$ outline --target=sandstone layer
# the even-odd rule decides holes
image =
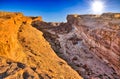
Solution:
[[[0,12],[0,79],[82,79],[77,72],[72,69],[66,62],[58,57],[52,49],[48,42],[44,39],[43,34],[42,32],[31,26],[31,22],[34,21],[41,21],[41,17],[38,18],[34,17],[27,17],[25,16],[21,13]]]
[[[42,31],[44,36],[50,43],[55,52],[62,58],[67,61],[69,65],[70,65],[81,75],[86,79],[120,79],[120,14],[118,13],[105,13],[101,15],[68,15],[67,18],[67,23],[50,23],[37,21],[33,21],[32,24],[33,26]]]

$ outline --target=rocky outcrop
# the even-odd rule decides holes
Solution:
[[[31,26],[31,22],[34,21],[41,21],[41,19],[40,18],[35,20],[35,18],[27,17],[25,16],[21,13],[0,12],[0,79],[82,79],[78,74],[78,73],[68,66],[66,62],[59,58],[54,52],[48,42],[44,39],[43,34],[42,32]]]
[[[31,17],[32,21],[42,21],[42,17],[40,16],[35,17],[31,16],[30,19]]]
[[[60,24],[56,27],[53,26],[55,25],[49,25],[49,23],[43,22],[32,22],[32,25],[43,32],[44,37],[49,41],[52,47],[59,56],[68,62],[68,64],[72,66],[76,71],[86,79],[119,79],[120,77],[120,24],[119,13],[104,13],[106,14],[98,15],[68,15],[67,19],[67,23],[62,23]],[[44,23],[45,25],[45,26],[40,24]]]
[[[105,13],[101,15],[103,16],[101,17],[107,17],[115,19],[120,19],[120,13]]]

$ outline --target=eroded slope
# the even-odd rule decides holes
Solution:
[[[67,20],[69,22],[65,23],[49,23],[37,21],[32,22],[32,25],[43,32],[44,33],[44,37],[49,41],[52,47],[60,57],[64,59],[81,75],[86,79],[119,79],[120,77],[120,15],[119,13],[113,14],[115,13],[104,13],[106,14],[98,15],[68,15]]]
[[[4,12],[0,12],[0,79],[81,79],[81,77],[72,69],[67,64],[67,63],[58,57],[57,56],[54,52],[49,44],[44,38],[42,35],[43,35],[43,33],[32,27],[30,24],[33,18],[32,19],[24,16],[20,13],[14,13]],[[39,20],[41,19],[36,19]]]

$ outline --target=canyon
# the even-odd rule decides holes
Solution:
[[[120,13],[104,13],[100,15],[89,15],[91,14],[83,15],[78,15],[76,14],[72,15],[72,14],[67,16],[67,22],[63,22],[59,23],[55,22],[46,22],[42,20],[42,17],[31,17],[25,16],[21,13],[1,12],[0,13],[0,79],[120,79]]]

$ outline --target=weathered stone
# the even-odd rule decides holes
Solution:
[[[120,14],[118,13],[105,13],[101,15],[68,15],[67,18],[67,23],[62,23],[58,25],[57,27],[51,28],[46,28],[38,29],[42,31],[44,36],[50,43],[52,47],[60,57],[67,61],[69,65],[70,65],[81,75],[86,79],[119,79],[120,77],[120,33],[119,26],[120,21],[119,16]],[[65,32],[65,30],[61,30],[61,28],[64,29],[69,30],[65,27],[69,28],[73,27],[67,32]],[[39,23],[37,24],[36,22],[37,27],[33,25],[33,26],[37,28],[41,27],[41,24],[39,27]],[[50,25],[48,24],[47,26],[49,27]]]
[[[0,79],[61,79],[61,75],[63,79],[82,79],[77,72],[73,70],[70,66],[68,66],[66,62],[59,58],[54,52],[48,42],[44,39],[43,34],[42,32],[31,26],[31,22],[41,20],[41,18],[36,18],[33,20],[29,17],[24,16],[22,13],[16,13],[4,12],[0,12]],[[48,71],[51,70],[52,70],[52,72]]]

